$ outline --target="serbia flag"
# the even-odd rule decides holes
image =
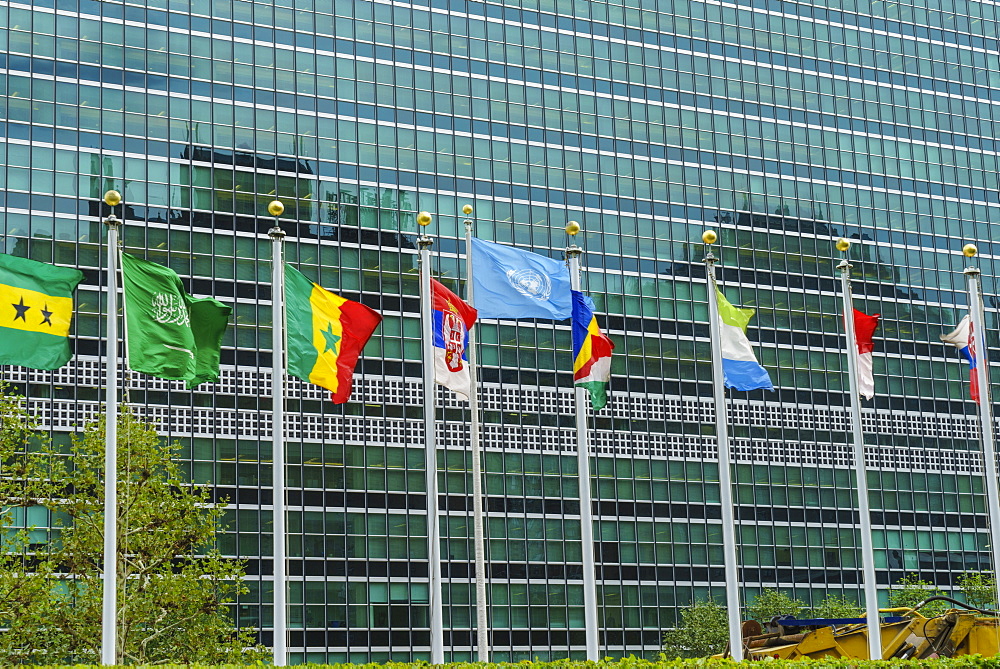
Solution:
[[[977,370],[977,357],[971,316],[967,314],[953,331],[939,337],[944,342],[954,345],[970,365],[970,397],[977,402],[979,398],[979,390]]]

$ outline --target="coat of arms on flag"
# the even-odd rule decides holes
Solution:
[[[469,372],[467,350],[469,339],[468,333],[478,317],[476,310],[463,301],[437,280],[431,279],[432,289],[432,307],[435,381],[449,388],[466,399],[470,397],[472,391],[471,376]]]

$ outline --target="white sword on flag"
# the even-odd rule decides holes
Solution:
[[[836,242],[836,248],[846,254],[837,267],[841,273],[841,287],[843,299],[843,312],[847,342],[847,354],[851,403],[852,450],[854,467],[856,475],[862,555],[862,572],[868,633],[869,659],[882,660],[882,646],[872,532],[862,425],[858,373],[858,350],[855,326],[853,300],[850,281],[851,265],[846,257],[851,245],[848,240],[842,238]]]

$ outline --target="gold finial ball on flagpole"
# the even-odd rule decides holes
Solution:
[[[432,218],[431,214],[425,211],[422,211],[418,213],[416,220],[420,226],[428,226],[432,222]]]
[[[121,195],[118,191],[114,190],[108,190],[104,195],[104,201],[107,205],[112,207],[116,206],[121,203],[122,199]]]
[[[282,202],[278,200],[273,200],[268,204],[267,209],[269,213],[273,216],[278,217],[283,213],[285,208]]]
[[[967,257],[971,258],[977,255],[978,249],[975,244],[968,243],[963,248],[963,254]]]
[[[467,216],[472,214],[474,210],[471,204],[467,204],[462,207],[462,213]]]
[[[851,244],[850,241],[845,238],[839,238],[835,245],[837,250],[841,252],[847,252],[850,248]]]
[[[571,221],[565,226],[565,230],[568,235],[573,236],[578,235],[582,228],[579,223],[575,221]]]
[[[707,230],[702,234],[702,239],[703,243],[708,244],[712,244],[716,242],[718,238],[717,233],[713,230]]]

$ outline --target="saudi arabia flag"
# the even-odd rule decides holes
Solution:
[[[185,292],[179,277],[172,269],[122,253],[122,274],[124,279],[126,335],[126,352],[129,369],[161,378],[187,381],[187,388],[218,380],[221,343],[232,309],[212,298],[195,298]]]

